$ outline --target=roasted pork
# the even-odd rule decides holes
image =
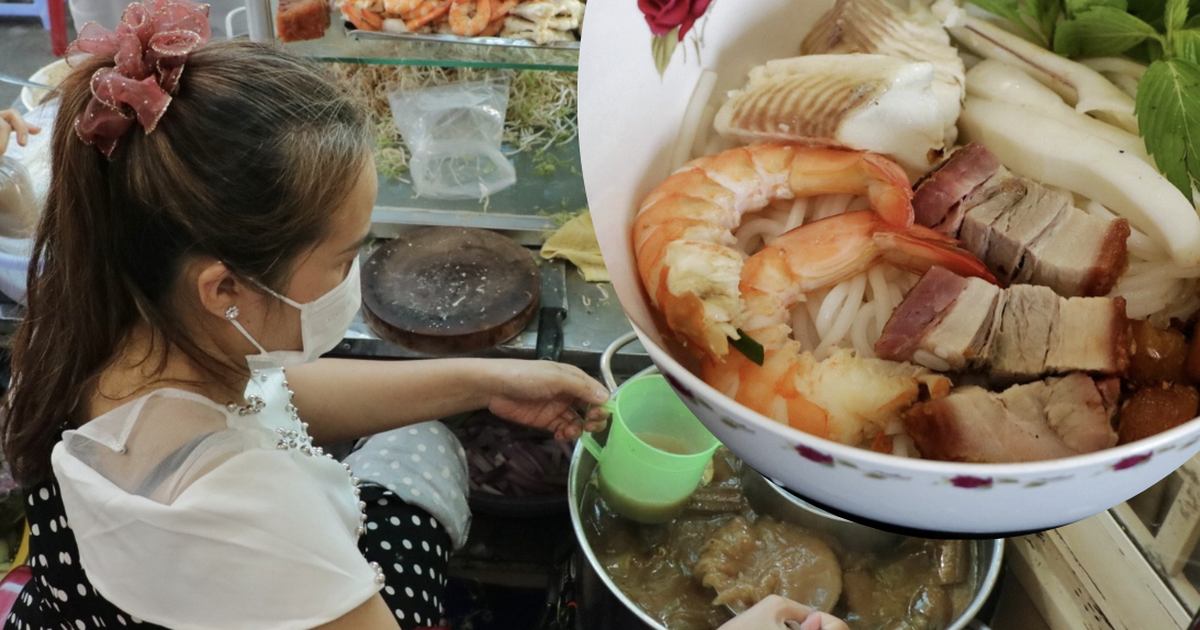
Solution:
[[[904,415],[903,424],[923,457],[936,460],[996,463],[1038,461],[1093,452],[1114,446],[1118,435],[1112,427],[1120,385],[1117,378],[1094,379],[1079,372],[1012,387],[998,393],[974,386],[962,387],[943,398],[917,404]]]
[[[1126,240],[1131,232],[1125,219],[1107,220],[1092,216],[1074,207],[1071,197],[1064,193],[1050,190],[1031,180],[1019,177],[999,177],[988,182],[983,188],[963,202],[963,220],[958,236],[966,249],[976,254],[1001,281],[1009,283],[1030,283],[1051,287],[1057,293],[1068,297],[1105,295],[1110,291],[1125,268],[1127,260]]]
[[[1128,323],[1122,298],[1063,298],[1049,288],[1035,285],[1015,285],[1003,290],[982,280],[963,278],[937,266],[926,273],[894,311],[874,349],[879,357],[899,361],[910,361],[938,371],[980,371],[1003,383],[1030,381],[1046,375],[1080,371],[1108,375],[1123,374],[1129,363]]]
[[[1012,175],[1001,167],[995,157],[982,145],[973,143],[954,152],[916,186],[913,202],[915,222],[960,239],[964,247],[979,257],[1002,282],[1037,284],[1050,287],[1063,296],[1097,296],[1109,293],[1126,267],[1128,256],[1126,241],[1130,233],[1129,221],[1102,219],[1075,208],[1069,194],[1048,189],[1029,179]]]
[[[941,267],[935,267],[925,274],[893,312],[875,348],[878,357],[901,361],[912,361],[939,371],[966,369],[969,363],[983,359],[986,351],[995,310],[1001,290],[993,284],[981,280],[973,282]]]
[[[993,154],[980,144],[972,143],[955,151],[916,185],[912,202],[915,222],[951,236],[957,236],[962,220],[963,202],[1000,170],[1000,164]]]

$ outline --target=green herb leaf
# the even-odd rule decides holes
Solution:
[[[1173,35],[1172,42],[1175,56],[1200,64],[1200,29],[1186,29],[1177,31]]]
[[[1095,7],[1071,19],[1059,24],[1054,39],[1054,49],[1056,53],[1070,57],[1090,57],[1116,55],[1122,53],[1149,38],[1159,38],[1157,31],[1150,25],[1138,18],[1122,10],[1108,7]]]
[[[765,357],[765,352],[763,347],[759,342],[748,336],[742,329],[737,329],[738,339],[730,338],[730,344],[748,359],[757,365],[762,367]]]
[[[1158,170],[1190,200],[1192,180],[1200,180],[1200,65],[1190,60],[1177,58],[1153,62],[1142,78],[1137,93],[1135,108],[1140,133],[1145,140],[1147,150],[1153,157]]]
[[[1020,22],[1019,4],[1018,0],[971,0],[971,3],[986,11],[1015,22]]]
[[[1164,28],[1169,39],[1173,32],[1183,29],[1184,25],[1187,21],[1188,9],[1188,0],[1167,0],[1164,12]]]
[[[1037,27],[1040,32],[1043,42],[1048,44],[1053,41],[1054,33],[1061,11],[1060,0],[1026,0],[1019,10],[1021,14],[1028,17]]]
[[[1025,21],[1024,13],[1018,0],[968,0],[973,4],[986,11],[1008,20],[1036,39],[1046,41],[1041,33]]]
[[[1125,11],[1129,8],[1126,0],[1066,0],[1065,4],[1065,8],[1067,15],[1072,17],[1085,12],[1096,7],[1108,7]]]
[[[1161,25],[1163,15],[1165,10],[1166,0],[1128,0],[1128,12],[1151,24],[1157,25]]]

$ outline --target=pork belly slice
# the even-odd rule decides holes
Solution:
[[[1036,284],[1050,287],[1059,294],[1070,297],[1103,295],[1109,292],[1125,269],[1128,257],[1126,241],[1131,231],[1125,219],[1108,221],[1088,214],[1074,207],[1072,198],[1065,193],[1048,189],[1033,181],[1022,177],[1000,176],[993,179],[963,202],[963,217],[958,236],[964,247],[979,257],[1002,282]]]
[[[1049,289],[1032,285],[1015,285],[1005,290],[998,330],[993,333],[987,372],[1004,382],[1035,380],[1045,373],[1047,355],[1049,351],[1052,328],[1056,327],[1059,313],[1059,296]]]
[[[875,348],[878,357],[896,361],[909,361],[937,371],[977,370],[988,374],[996,382],[1008,383],[1034,380],[1046,375],[1081,371],[1107,375],[1122,374],[1129,364],[1129,333],[1123,298],[1062,298],[1046,287],[1034,285],[1015,285],[1003,290],[977,278],[962,278],[943,268],[933,268],[920,279],[890,317]]]
[[[1129,325],[1123,298],[1059,298],[1058,317],[1052,329],[1045,364],[1045,372],[1058,373],[1080,370],[1111,375],[1123,374],[1129,366]]]
[[[930,269],[912,289],[890,317],[875,348],[877,356],[898,361],[911,361],[939,371],[958,371],[967,367],[968,363],[979,358],[986,349],[995,309],[1001,290],[994,285],[978,278],[964,278],[940,266]]]
[[[993,334],[986,369],[993,377],[1002,382],[1029,381],[1045,375],[1081,371],[1109,375],[1123,374],[1129,363],[1128,321],[1125,315],[1125,301],[1121,298],[1062,298],[1048,288],[1034,285],[1014,285],[1005,290],[999,328]]]
[[[957,235],[962,220],[963,202],[998,172],[1000,165],[994,155],[979,143],[971,143],[954,152],[916,185],[912,202],[915,222],[951,236]]]
[[[1119,380],[1115,378],[1094,379],[1080,372],[1012,387],[998,393],[974,386],[963,387],[940,399],[919,403],[906,412],[903,422],[923,458],[951,461],[998,463],[1038,461],[1094,452],[1115,445],[1117,438],[1112,422],[1117,406]]]

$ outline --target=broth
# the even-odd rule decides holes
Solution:
[[[675,436],[663,433],[647,432],[645,433],[637,433],[636,436],[646,444],[664,452],[681,455],[691,455],[700,452],[696,449],[690,448],[686,442]]]
[[[724,605],[716,603],[718,592],[702,583],[703,578],[722,587],[721,601],[753,603],[766,594],[761,592],[748,599],[747,590],[756,586],[750,582],[775,584],[790,578],[786,574],[761,577],[764,570],[780,572],[770,559],[779,555],[763,545],[780,544],[779,553],[794,553],[798,544],[810,546],[809,555],[820,556],[831,550],[837,562],[821,564],[820,571],[835,571],[824,585],[810,578],[815,565],[808,565],[807,583],[798,578],[786,594],[805,603],[815,605],[844,619],[852,630],[944,630],[971,603],[980,577],[974,563],[976,543],[905,538],[903,543],[878,555],[850,551],[832,536],[755,514],[743,497],[738,483],[741,462],[722,446],[713,457],[713,479],[696,491],[681,515],[667,523],[651,526],[627,520],[614,513],[599,494],[595,474],[586,485],[580,503],[581,523],[593,553],[617,588],[651,617],[672,630],[713,630],[733,616]],[[773,566],[759,566],[759,577],[739,584],[727,584],[720,569],[713,569],[713,557],[733,562],[732,576],[745,569],[750,561],[730,551],[741,544]],[[767,532],[751,542],[727,537],[757,529]]]

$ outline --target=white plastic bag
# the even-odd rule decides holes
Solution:
[[[481,199],[513,184],[516,180],[515,168],[500,150],[509,89],[507,77],[499,76],[480,81],[463,82],[389,93],[389,101],[395,122],[411,154],[409,165],[415,190],[419,196],[444,199]]]

